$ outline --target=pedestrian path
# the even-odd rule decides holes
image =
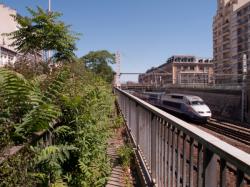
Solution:
[[[123,145],[125,145],[124,144],[121,133],[118,131],[120,133],[115,133],[115,135],[109,140],[108,144],[108,148],[107,153],[108,155],[111,159],[112,171],[107,183],[106,187],[127,187],[127,186],[124,179],[125,173],[122,168],[121,164],[120,164],[118,159],[119,159],[117,152],[117,149]]]

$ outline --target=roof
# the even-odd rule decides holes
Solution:
[[[16,9],[14,9],[2,3],[0,3],[0,7],[1,6],[4,8],[8,9],[12,11],[15,11],[16,13]]]
[[[192,100],[192,99],[196,98],[200,100],[202,100],[199,96],[193,95],[184,94],[174,93],[170,93],[172,94],[168,94],[166,95],[171,95],[180,96],[187,97],[187,98]]]

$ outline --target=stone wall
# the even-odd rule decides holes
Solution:
[[[200,96],[210,108],[212,112],[213,117],[233,121],[240,121],[241,119],[241,91],[233,90],[221,90],[191,89],[183,89],[173,88],[166,91],[169,93],[180,93]],[[247,114],[249,117],[250,113]]]

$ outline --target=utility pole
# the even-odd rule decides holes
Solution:
[[[50,14],[51,10],[51,0],[48,0],[48,14]],[[47,55],[48,63],[51,56],[51,53],[49,49],[48,53],[48,57]]]
[[[48,4],[49,2],[48,6],[48,10],[50,13],[51,9],[51,0],[49,0]]]
[[[119,88],[121,87],[120,78],[120,55],[119,51],[117,51],[115,56],[116,64],[116,73],[115,86]]]
[[[241,122],[244,122],[245,112],[245,101],[246,89],[246,85],[247,69],[247,58],[246,54],[243,54],[242,69],[242,96],[241,111]]]

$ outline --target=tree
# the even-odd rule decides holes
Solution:
[[[85,67],[101,77],[106,81],[109,83],[111,83],[113,79],[114,73],[114,72],[110,66],[110,64],[114,64],[115,62],[115,55],[111,53],[106,50],[102,50],[98,51],[92,51],[90,52],[86,55],[81,58],[81,60],[85,65]]]
[[[12,46],[14,46],[19,53],[25,54],[31,54],[35,56],[35,61],[37,61],[37,54],[43,50],[47,51],[52,49],[56,53],[52,56],[57,60],[71,60],[75,56],[74,54],[75,46],[75,42],[77,38],[77,34],[72,33],[69,29],[69,27],[62,22],[57,19],[62,15],[57,12],[50,12],[48,13],[38,6],[36,11],[30,8],[26,8],[31,15],[30,17],[23,17],[19,15],[12,15],[17,22],[20,27],[19,29],[15,31],[10,33],[5,34],[10,37],[13,41]]]

